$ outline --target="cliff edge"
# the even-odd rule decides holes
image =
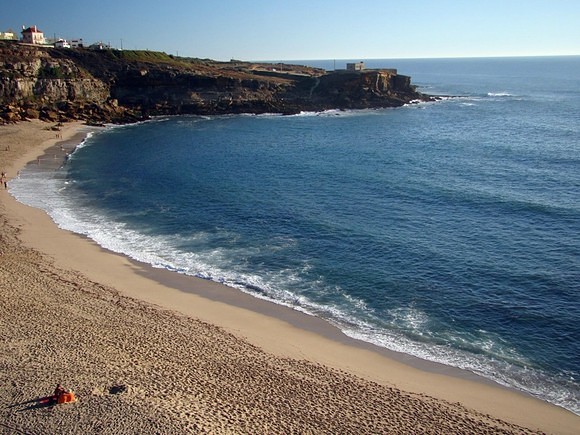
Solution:
[[[123,123],[141,120],[160,115],[201,114],[206,115],[236,113],[281,113],[286,114],[333,109],[351,109],[396,107],[417,100],[423,101],[432,100],[429,96],[417,92],[409,77],[397,74],[395,70],[378,70],[327,72],[321,69],[296,65],[243,62],[233,60],[229,62],[174,57],[161,52],[47,48],[0,41],[0,124],[35,118],[51,121],[84,120],[90,123]]]

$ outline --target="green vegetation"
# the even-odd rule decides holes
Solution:
[[[167,54],[163,52],[150,51],[144,50],[113,50],[112,53],[117,58],[129,61],[152,62],[173,62],[173,59]]]
[[[62,79],[66,78],[65,75],[59,66],[46,66],[38,70],[38,78],[41,79]]]
[[[162,52],[143,50],[110,50],[109,52],[111,56],[117,59],[132,62],[163,63],[177,65],[186,65],[188,62],[178,57]]]

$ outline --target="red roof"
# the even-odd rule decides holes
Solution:
[[[35,26],[32,26],[22,31],[22,33],[44,33]]]

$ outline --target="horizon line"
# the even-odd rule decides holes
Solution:
[[[553,57],[580,57],[580,53],[576,54],[547,54],[525,55],[497,55],[475,56],[447,56],[425,57],[371,57],[341,58],[303,58],[267,60],[250,60],[247,62],[276,62],[299,61],[333,61],[362,60],[418,60],[441,59],[441,60],[448,59],[486,59],[509,58],[530,58]]]

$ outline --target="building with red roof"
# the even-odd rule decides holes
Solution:
[[[23,25],[22,36],[22,42],[32,44],[45,44],[45,38],[43,32],[36,27],[35,25],[25,29]]]

